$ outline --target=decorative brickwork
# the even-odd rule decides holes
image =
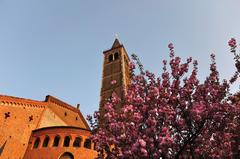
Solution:
[[[36,101],[25,99],[7,96],[0,96],[0,146],[4,144],[6,140],[7,141],[4,149],[0,157],[4,159],[13,159],[18,158],[16,159],[22,158],[26,150],[28,143],[28,141],[32,131],[33,130],[37,128],[40,120],[42,118],[42,114],[47,107],[47,104],[43,102]],[[33,120],[29,121],[29,116],[33,116]],[[7,116],[5,115],[8,114]]]
[[[36,159],[40,156],[44,159],[57,159],[63,154],[67,152],[69,152],[77,159],[93,159],[97,154],[97,153],[94,149],[94,143],[89,143],[88,148],[85,143],[88,141],[90,133],[91,133],[90,130],[86,129],[79,128],[77,127],[61,126],[59,127],[51,127],[34,130],[31,137],[29,141],[29,144],[25,155],[24,158],[29,159]],[[47,144],[43,147],[43,143],[45,140],[47,135],[49,138],[49,140]],[[56,137],[59,139],[56,145]],[[67,137],[69,137],[69,141],[66,142]],[[39,140],[39,142],[36,147],[36,142],[38,142]],[[67,143],[67,145],[63,144]],[[78,144],[75,143],[78,142]]]
[[[89,131],[89,128],[83,116],[79,110],[64,102],[56,98],[51,96],[47,96],[45,101],[38,101],[27,99],[9,96],[5,96],[1,95],[0,98],[0,143],[1,151],[0,158],[7,159],[18,159],[23,158],[27,148],[32,131],[41,128],[46,128],[56,126],[72,126],[85,129]],[[38,159],[37,157],[33,159]],[[88,131],[88,135],[90,134]]]

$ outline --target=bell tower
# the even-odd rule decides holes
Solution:
[[[126,91],[127,87],[130,83],[130,77],[129,64],[130,60],[128,55],[124,47],[119,41],[117,38],[116,38],[111,48],[112,49],[107,50],[103,52],[104,58],[103,67],[102,80],[102,84],[100,96],[100,112],[101,116],[104,112],[104,111],[103,107],[105,102],[110,98],[111,98],[112,93],[115,92],[121,100],[122,99],[124,98],[124,94]]]

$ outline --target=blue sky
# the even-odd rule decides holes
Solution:
[[[137,53],[145,67],[145,68],[158,74],[161,72],[161,61],[168,58],[168,53],[167,44],[172,41],[175,46],[177,54],[185,59],[190,56],[199,61],[199,78],[203,80],[209,72],[210,54],[215,53],[221,78],[226,78],[233,74],[234,70],[232,56],[228,52],[229,49],[227,45],[228,39],[232,37],[240,40],[240,21],[238,20],[240,15],[240,0],[203,0],[199,1],[187,0],[123,0],[119,1],[113,0],[37,0],[0,0],[0,93],[3,94],[39,100],[43,100],[47,94],[55,96],[73,105],[80,103],[83,114],[86,115],[98,109],[101,81],[103,56],[101,52],[110,48],[117,33],[129,54]],[[232,90],[238,90],[236,85]]]

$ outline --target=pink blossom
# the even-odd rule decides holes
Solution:
[[[163,64],[166,65],[167,64],[167,60],[163,60]]]
[[[172,43],[170,43],[169,42],[168,47],[170,50],[174,49],[174,47]]]
[[[112,80],[111,83],[111,85],[113,85],[117,83],[117,81],[116,80]]]
[[[153,89],[153,93],[156,98],[159,94],[159,91],[157,87],[154,87]]]
[[[147,154],[147,150],[144,148],[140,148],[140,150],[144,157],[145,156],[146,158]]]
[[[236,40],[233,38],[232,38],[228,41],[228,45],[231,47],[235,47],[236,45]]]
[[[104,106],[104,113],[102,117],[101,112],[94,115],[94,117],[88,117],[89,122],[93,131],[92,140],[97,143],[97,150],[100,156],[106,154],[106,146],[110,147],[114,147],[115,150],[110,149],[109,152],[115,159],[130,158],[142,158],[140,159],[154,158],[158,159],[164,156],[166,158],[182,158],[183,156],[187,158],[231,158],[231,147],[233,144],[233,137],[239,137],[240,121],[239,123],[240,106],[239,101],[233,101],[234,97],[231,97],[229,89],[231,85],[227,79],[221,82],[217,68],[214,54],[211,55],[210,73],[204,81],[198,80],[198,66],[197,61],[188,58],[185,63],[181,58],[174,55],[174,49],[173,44],[169,44],[170,54],[170,60],[169,64],[165,59],[161,76],[158,76],[148,71],[137,75],[133,75],[131,83],[126,91],[124,98],[119,98],[115,92],[112,97]],[[232,51],[237,44],[235,38],[228,41]],[[135,68],[134,63],[130,63],[130,68],[133,72]],[[234,78],[238,78],[240,70],[236,71]],[[102,124],[98,117],[103,118],[104,124]],[[193,150],[194,157],[190,152]],[[236,79],[231,82],[238,82]],[[239,99],[239,95],[235,99]],[[198,156],[203,154],[205,156]],[[234,53],[237,55],[234,49]]]
[[[139,139],[138,141],[140,145],[140,146],[145,148],[146,147],[146,143],[143,139]]]
[[[129,64],[129,68],[132,70],[133,69],[135,69],[135,65],[134,62],[131,61]]]

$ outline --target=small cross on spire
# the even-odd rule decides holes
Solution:
[[[116,40],[117,39],[119,39],[119,37],[117,33],[115,35]]]
[[[118,34],[115,34],[115,40],[112,46],[112,48],[114,48],[118,47],[122,45],[120,41],[119,42],[119,38]]]

